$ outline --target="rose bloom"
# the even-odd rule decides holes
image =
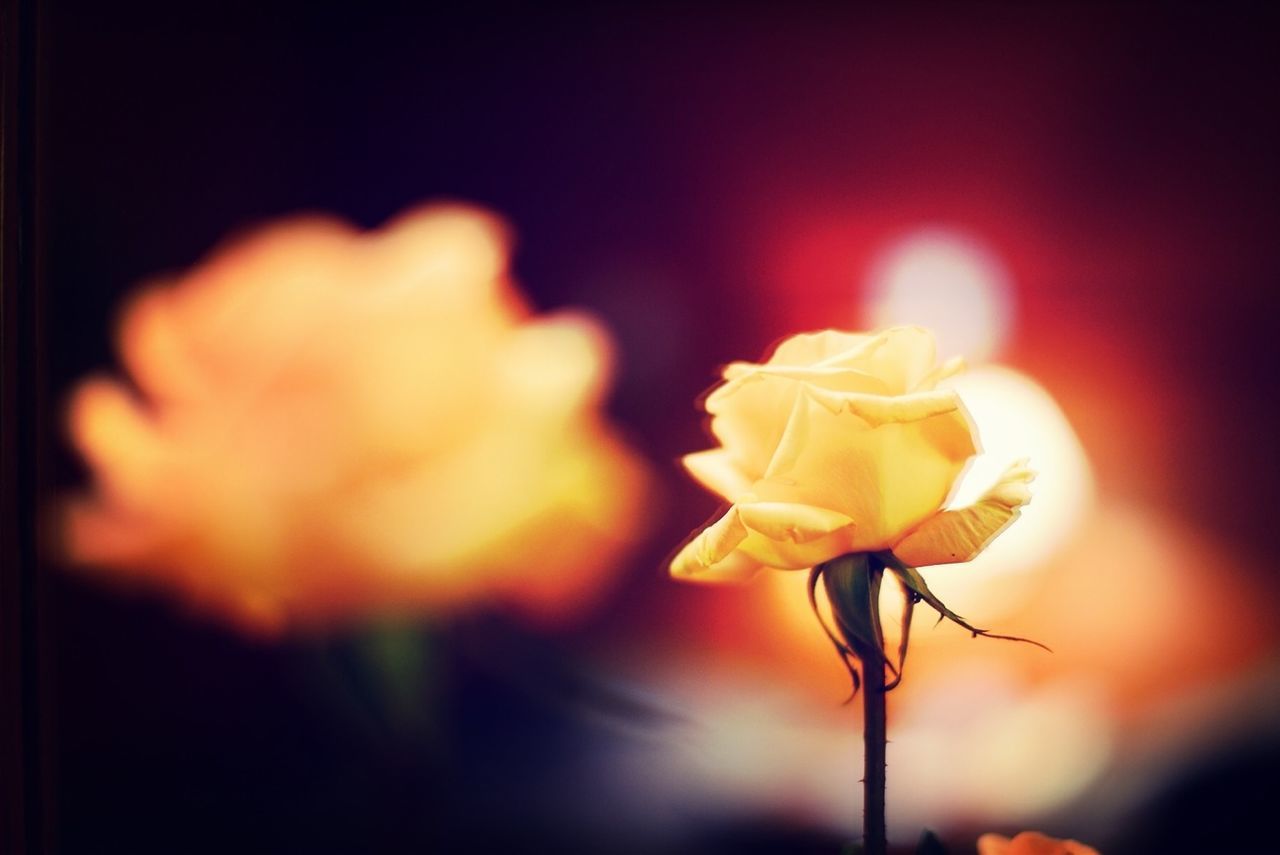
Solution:
[[[1099,855],[1096,849],[1073,840],[1060,840],[1046,836],[1038,832],[1022,832],[1011,839],[997,834],[984,834],[977,841],[978,855]]]
[[[635,533],[644,471],[603,421],[598,406],[608,375],[608,339],[595,322],[576,314],[534,317],[507,276],[508,241],[501,223],[479,210],[442,205],[417,210],[369,234],[321,217],[279,222],[235,241],[183,276],[144,288],[124,311],[117,341],[128,379],[92,378],[76,387],[69,406],[71,438],[96,477],[94,490],[67,503],[65,542],[69,558],[114,577],[171,590],[199,609],[219,614],[246,628],[269,631],[377,611],[441,610],[498,598],[552,616],[585,604]]]
[[[955,391],[936,388],[939,382],[964,367],[959,359],[937,366],[932,333],[917,327],[895,327],[871,335],[829,331],[798,335],[783,341],[763,364],[735,362],[723,369],[724,381],[705,400],[711,431],[721,447],[684,456],[684,466],[700,483],[732,503],[720,518],[690,540],[671,562],[672,575],[699,582],[748,579],[762,568],[805,569],[849,552],[891,550],[905,563],[916,566],[968,561],[1008,524],[1030,498],[1028,483],[1034,475],[1020,460],[973,506],[957,510],[941,510],[977,446],[976,434]]]

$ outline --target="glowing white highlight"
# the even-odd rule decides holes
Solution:
[[[961,355],[977,363],[999,352],[1013,321],[1013,298],[1007,272],[998,258],[973,239],[945,229],[925,229],[891,246],[872,267],[868,285],[868,324],[872,329],[904,324],[920,325],[934,330],[942,356]]]

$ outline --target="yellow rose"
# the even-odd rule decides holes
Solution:
[[[1022,832],[1012,839],[996,834],[984,834],[977,841],[978,855],[1099,855],[1096,849],[1073,840],[1061,840],[1049,837],[1038,832]]]
[[[941,510],[978,443],[957,394],[937,384],[963,367],[959,359],[937,366],[932,333],[917,327],[897,327],[869,335],[829,331],[794,336],[782,342],[764,364],[734,362],[723,370],[724,381],[704,401],[719,447],[685,456],[682,462],[695,479],[733,504],[721,517],[689,541],[670,564],[673,576],[696,581],[731,581],[750,577],[762,568],[805,569],[849,552],[891,550],[906,564],[916,566],[968,561],[1008,524],[1030,497],[1027,485],[1034,474],[1019,461],[975,505],[959,510]]]
[[[66,544],[70,559],[113,576],[175,591],[197,607],[261,631],[384,610],[445,610],[479,599],[506,599],[545,613],[581,606],[636,531],[643,469],[603,422],[598,406],[608,375],[608,338],[593,321],[575,314],[534,318],[508,278],[506,230],[484,212],[454,206],[421,209],[368,234],[322,218],[275,223],[234,243],[177,280],[145,288],[123,315],[118,342],[129,381],[99,377],[77,387],[69,409],[72,438],[96,477],[95,490],[67,507]]]

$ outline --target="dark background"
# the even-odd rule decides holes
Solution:
[[[1023,288],[1023,324],[1010,360],[1036,372],[1077,421],[1087,446],[1131,413],[1162,424],[1159,441],[1096,456],[1101,485],[1197,519],[1257,559],[1259,596],[1273,596],[1280,257],[1274,32],[1259,9],[1052,6],[466,8],[307,5],[51,2],[25,8],[33,101],[25,102],[37,279],[43,300],[39,362],[33,349],[5,354],[41,393],[21,395],[27,454],[43,440],[42,500],[83,478],[58,433],[60,399],[88,371],[111,365],[111,322],[120,299],[140,279],[193,264],[231,229],[300,210],[331,211],[373,227],[413,203],[440,196],[482,203],[513,222],[520,241],[514,266],[540,308],[583,305],[604,317],[620,339],[616,419],[658,466],[665,493],[652,544],[637,556],[625,583],[597,616],[552,636],[528,632],[499,614],[436,629],[434,667],[447,674],[450,740],[398,723],[361,682],[357,642],[300,640],[265,648],[187,618],[166,604],[105,591],[52,569],[39,575],[38,598],[25,602],[25,761],[6,760],[6,777],[26,771],[28,850],[58,853],[523,851],[652,851],[606,832],[583,830],[532,796],[560,779],[563,754],[595,736],[557,700],[581,698],[621,716],[662,715],[656,706],[598,687],[565,662],[602,635],[641,631],[669,592],[658,567],[670,547],[707,513],[668,461],[703,444],[692,401],[712,379],[715,366],[805,324],[842,287],[864,244],[918,219],[979,227],[1005,253]],[[1109,852],[1268,851],[1267,818],[1252,809],[1275,746],[1256,752],[1255,768],[1217,770],[1199,785],[1174,840],[1158,819],[1136,819],[1132,838]],[[837,852],[840,840],[799,827],[727,827],[691,818],[689,835],[662,851]],[[1229,825],[1239,839],[1215,850],[1212,835]],[[1242,799],[1204,800],[1197,790],[1242,793]],[[819,239],[850,227],[855,238]]]

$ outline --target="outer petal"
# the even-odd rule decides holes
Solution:
[[[735,549],[747,537],[748,531],[739,518],[738,508],[734,505],[719,519],[706,528],[687,543],[672,561],[669,569],[672,576],[683,579],[708,582],[741,581],[751,577],[762,565]]]
[[[766,469],[782,435],[801,385],[789,379],[753,373],[730,380],[713,391],[705,400],[706,411],[712,415],[711,430],[744,474],[753,479],[760,477]]]
[[[704,568],[710,567],[725,559],[747,537],[747,530],[739,518],[737,506],[732,506],[717,520],[705,528],[688,543],[672,563],[671,568],[672,575],[694,575],[699,567]]]
[[[682,463],[687,471],[703,486],[731,502],[750,489],[751,481],[740,469],[726,450],[722,448],[717,448],[685,455],[682,459]]]
[[[748,530],[747,536],[738,547],[740,551],[768,566],[792,570],[805,569],[851,550],[857,526],[851,518],[840,512],[804,504],[780,502],[746,502],[738,505],[739,518]]]
[[[1021,507],[1030,501],[1031,495],[1028,486],[1035,474],[1022,459],[1012,465],[995,485],[976,502],[967,507],[934,515],[908,534],[892,548],[896,556],[913,567],[970,561],[975,557],[1019,515]]]
[[[148,398],[162,404],[174,401],[189,401],[205,390],[206,380],[199,365],[192,358],[181,329],[176,324],[172,306],[179,298],[172,287],[153,286],[135,297],[122,317],[122,323],[118,338],[122,356],[131,377]]]
[[[102,483],[110,495],[133,505],[144,504],[152,498],[161,482],[161,438],[156,425],[139,403],[120,383],[106,379],[94,379],[84,383],[75,391],[69,409],[70,430],[76,446],[99,471]]]
[[[841,513],[807,505],[773,502],[744,502],[730,508],[723,516],[692,539],[673,560],[670,569],[674,577],[706,581],[739,581],[752,577],[763,565],[784,569],[805,569],[846,551],[854,530],[853,521]]]
[[[695,557],[696,548],[691,541],[681,551],[672,562],[670,570],[673,577],[686,581],[715,584],[720,583],[739,583],[748,581],[760,572],[764,567],[758,561],[740,550],[733,551],[722,560],[711,565],[702,565]]]
[[[839,512],[807,505],[776,502],[747,502],[737,506],[739,518],[747,528],[774,541],[804,544],[853,524],[854,520]]]

